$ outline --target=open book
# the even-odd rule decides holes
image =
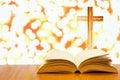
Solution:
[[[93,49],[94,50],[89,50],[83,51],[79,53],[75,56],[74,57],[69,53],[65,51],[56,50],[52,50],[48,52],[47,56],[46,56],[44,64],[40,65],[40,67],[37,73],[73,73],[78,72],[82,73],[91,72],[108,72],[117,73],[117,69],[111,65],[111,60],[108,55],[109,54],[101,50]]]

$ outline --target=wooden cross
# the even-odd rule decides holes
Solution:
[[[120,21],[120,17],[119,15],[117,20]]]
[[[92,49],[92,31],[93,25],[93,21],[103,21],[103,16],[93,16],[93,8],[92,7],[88,7],[88,16],[87,17],[85,16],[78,16],[77,19],[79,21],[87,21],[88,23],[88,49]]]

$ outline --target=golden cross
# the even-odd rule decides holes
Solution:
[[[93,21],[103,21],[103,16],[93,16],[93,8],[92,7],[88,7],[88,16],[87,17],[85,16],[78,16],[77,19],[79,21],[87,21],[88,23],[88,49],[92,49],[92,31],[93,25]]]

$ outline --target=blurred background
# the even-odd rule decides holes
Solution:
[[[43,61],[45,56],[49,50],[54,49],[66,50],[67,51],[71,53],[69,54],[75,55],[79,52],[80,52],[87,49],[87,21],[81,21],[77,20],[78,15],[79,16],[87,16],[87,7],[92,5],[93,9],[93,15],[96,16],[103,16],[104,20],[101,22],[94,22],[93,25],[93,47],[96,49],[100,49],[105,51],[109,53],[113,61],[113,63],[118,64],[120,63],[120,10],[120,0],[0,0],[0,64],[41,64]]]

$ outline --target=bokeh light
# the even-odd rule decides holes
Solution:
[[[93,35],[93,47],[96,48],[101,49],[109,53],[113,59],[113,63],[120,63],[120,12],[120,5],[119,7],[120,0],[0,0],[0,53],[0,64],[40,64],[42,63],[44,58],[48,51],[54,48],[55,49],[65,50],[69,52],[73,55],[75,55],[79,52],[87,49],[87,22],[77,20],[77,16],[87,16],[87,7],[89,6],[93,6],[94,10],[93,14],[96,16],[97,15],[105,17],[103,22],[94,22]]]

